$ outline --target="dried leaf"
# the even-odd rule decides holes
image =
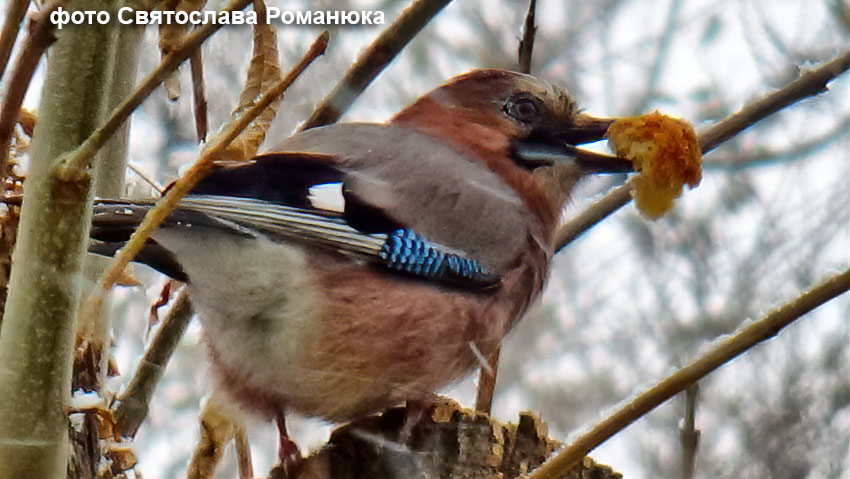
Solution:
[[[274,28],[263,19],[265,15],[265,6],[263,2],[258,0],[253,3],[260,19],[254,29],[253,54],[249,67],[245,84],[241,93],[239,104],[232,115],[235,119],[251,107],[262,94],[283,77],[280,66],[276,32]],[[269,127],[277,112],[282,98],[278,98],[238,137],[231,144],[221,155],[220,160],[225,161],[245,161],[254,156],[264,139]]]
[[[83,393],[80,391],[76,391],[71,403],[69,410],[69,414],[81,413],[93,417],[96,423],[97,435],[98,439],[112,439],[116,437],[114,432],[116,421],[112,411],[106,405],[106,401],[99,393]]]
[[[116,476],[134,467],[138,461],[134,452],[130,446],[122,444],[112,443],[109,443],[106,448],[105,454],[111,463],[110,469],[112,474],[116,475]]]
[[[121,374],[116,360],[111,354],[107,360],[107,377],[117,377],[121,375]]]
[[[187,473],[188,479],[202,479],[211,478],[227,444],[229,443],[240,426],[233,421],[221,405],[214,392],[202,409],[200,416],[201,436],[195,448]]]
[[[159,34],[159,47],[161,52],[161,56],[165,57],[174,50],[178,48],[186,31],[186,25],[174,24],[164,24],[160,25]],[[165,89],[167,98],[173,102],[179,98],[181,89],[178,71],[173,71],[163,83],[163,88]]]
[[[4,310],[12,262],[12,253],[16,241],[18,228],[20,209],[19,205],[6,204],[4,209],[0,211],[0,311]],[[16,136],[9,159],[7,176],[1,180],[5,197],[14,196],[21,196],[23,192],[23,185],[24,177],[18,176],[15,172],[21,150],[19,143],[25,140]]]
[[[181,91],[181,86],[178,72],[173,72],[166,79],[163,83],[163,88],[165,89],[166,95],[169,101],[174,102],[179,99]]]
[[[149,312],[149,328],[158,323],[159,319],[158,313],[159,309],[169,303],[175,289],[177,282],[173,280],[169,280],[163,285],[158,298],[151,306]]]
[[[18,115],[18,123],[21,127],[22,131],[31,138],[33,134],[37,119],[36,112],[23,108],[21,108]]]
[[[158,44],[163,58],[178,48],[182,42],[187,30],[187,24],[172,23],[164,23],[160,25]],[[191,12],[201,10],[205,4],[205,0],[180,0],[177,2],[165,2],[160,6],[163,11],[180,11]],[[181,88],[178,71],[174,71],[163,83],[167,96],[170,101],[175,101],[180,97]]]

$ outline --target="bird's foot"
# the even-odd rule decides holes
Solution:
[[[301,454],[296,444],[287,437],[281,437],[279,449],[279,462],[272,470],[270,474],[271,479],[294,479],[296,471],[300,464],[301,460]]]
[[[279,459],[281,463],[286,465],[289,470],[301,460],[301,454],[296,444],[287,436],[280,436],[279,455]]]
[[[279,463],[272,470],[270,474],[272,479],[294,479],[296,471],[301,461],[301,454],[295,442],[291,440],[287,432],[283,413],[280,413],[277,419],[279,431],[279,447],[278,451],[279,459]]]

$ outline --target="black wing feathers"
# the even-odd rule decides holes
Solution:
[[[215,169],[193,188],[190,194],[252,198],[299,208],[310,208],[308,197],[309,189],[316,185],[339,182],[343,181],[343,173],[338,169],[333,157],[327,155],[308,153],[277,153],[270,155],[262,156],[249,163],[239,163],[232,166],[220,166]]]
[[[278,152],[257,157],[252,163],[242,163],[231,166],[221,166],[215,169],[194,188],[190,194],[238,197],[257,199],[292,207],[306,209],[314,209],[309,199],[309,189],[317,185],[335,183],[345,183],[345,171],[338,167],[338,157],[315,153],[291,152]],[[401,228],[402,225],[388,217],[381,209],[365,201],[343,186],[345,205],[342,217],[353,227],[366,233],[384,233]]]

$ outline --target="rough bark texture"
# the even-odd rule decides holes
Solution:
[[[506,479],[517,478],[540,465],[549,455],[560,447],[560,443],[547,437],[547,427],[536,415],[527,412],[520,414],[519,424],[503,424],[484,414],[461,408],[455,403],[444,401],[425,409],[413,406],[390,409],[379,415],[365,418],[341,427],[334,432],[326,446],[300,463],[293,479],[414,479],[418,478],[473,479]],[[620,474],[587,458],[563,477],[567,479],[593,479],[622,478]]]

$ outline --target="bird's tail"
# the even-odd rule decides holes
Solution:
[[[140,200],[136,201],[126,200],[95,199],[90,236],[92,240],[89,245],[88,252],[104,256],[114,256],[116,252],[124,246],[143,219],[147,212],[153,205],[156,200]],[[186,282],[188,279],[180,264],[171,252],[160,245],[154,239],[149,239],[133,261],[144,264],[174,279]],[[171,222],[175,220],[170,218],[166,221]]]

